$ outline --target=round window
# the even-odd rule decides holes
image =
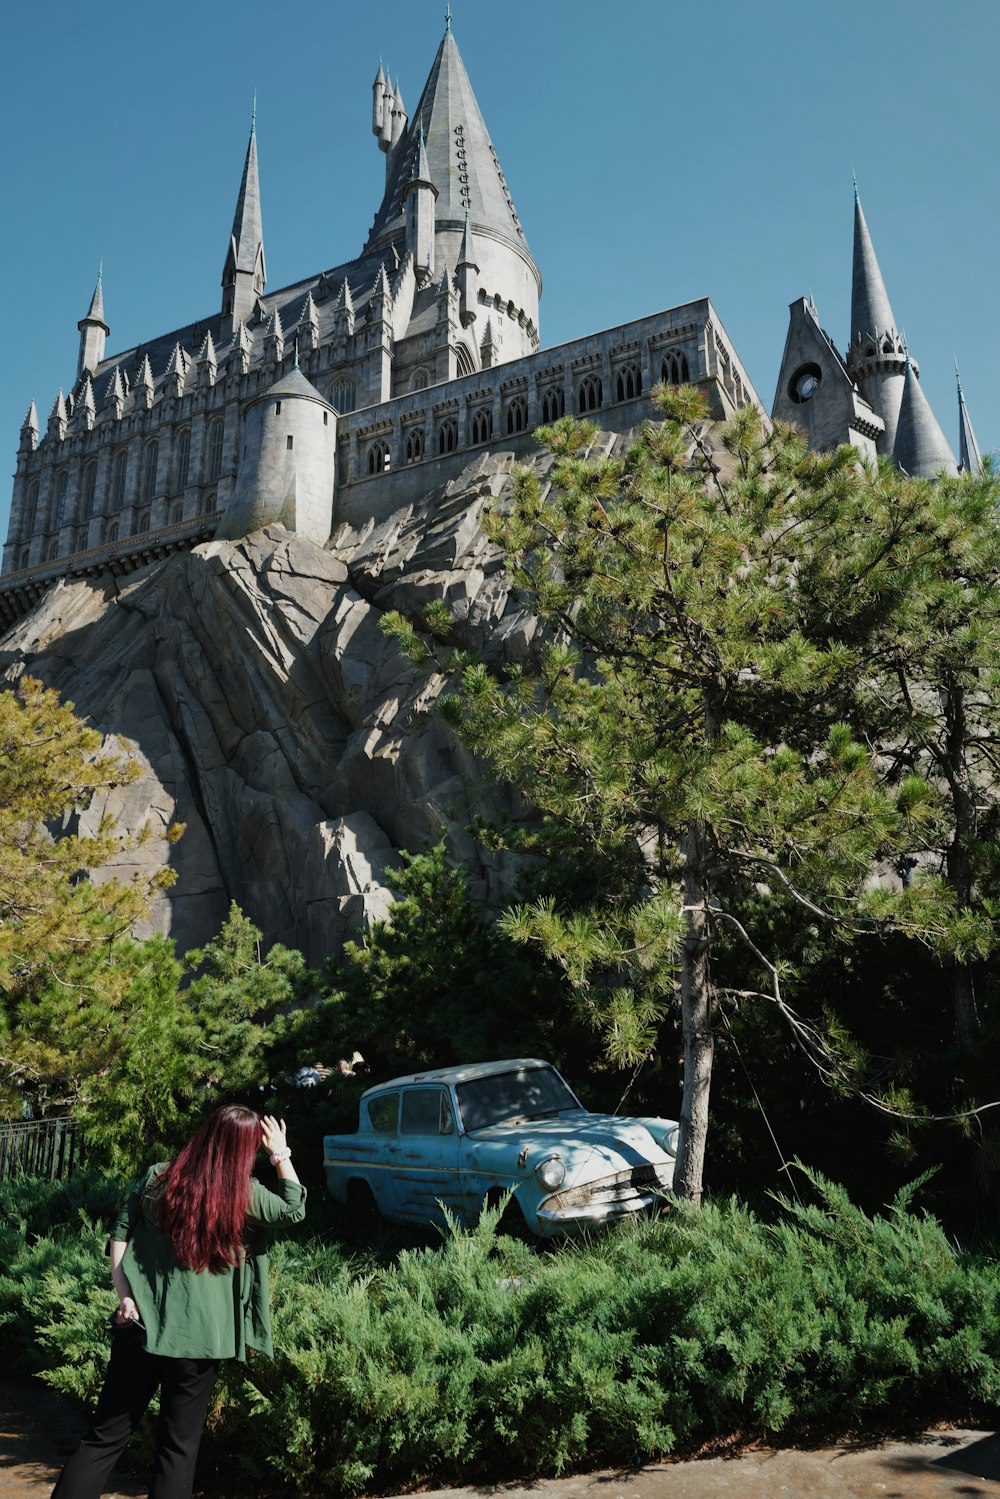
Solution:
[[[811,363],[802,366],[796,370],[789,382],[788,393],[792,401],[798,404],[805,403],[813,397],[820,386],[822,378],[822,373],[818,365]]]

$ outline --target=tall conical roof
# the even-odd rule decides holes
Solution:
[[[896,327],[894,318],[858,194],[855,189],[851,325],[851,344],[863,335],[874,337]]]
[[[89,309],[86,315],[77,326],[82,329],[86,323],[95,323],[103,327],[106,334],[110,331],[105,320],[102,285],[102,270],[99,270],[98,278]]]
[[[959,426],[960,430],[959,455],[959,466],[961,470],[974,476],[979,476],[983,468],[983,458],[974,433],[965,402],[960,379],[956,365],[956,376],[959,407]]]
[[[911,362],[907,360],[902,398],[893,452],[894,461],[901,470],[912,477],[932,478],[944,471],[952,475],[958,472],[953,454],[934,415]]]
[[[373,248],[384,234],[402,228],[403,193],[412,173],[421,131],[426,149],[426,169],[438,195],[436,217],[438,225],[449,223],[461,228],[468,207],[477,232],[483,231],[515,244],[527,254],[525,237],[450,25],[443,37],[410,125],[394,151],[385,193],[366,247]]]
[[[230,249],[226,264],[228,268],[232,257],[235,270],[253,273],[260,255],[262,278],[266,281],[255,123],[255,117],[251,129],[241,184],[232,227]]]

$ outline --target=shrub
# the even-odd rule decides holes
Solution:
[[[333,1495],[368,1488],[563,1471],[571,1465],[653,1458],[725,1435],[811,1437],[874,1426],[882,1430],[928,1419],[969,1420],[991,1411],[1000,1395],[1000,1272],[992,1260],[953,1247],[935,1220],[912,1210],[910,1192],[901,1194],[883,1215],[867,1216],[834,1184],[812,1177],[814,1201],[804,1207],[782,1200],[771,1223],[734,1201],[695,1209],[680,1205],[668,1220],[639,1223],[546,1253],[498,1236],[495,1212],[471,1233],[452,1228],[435,1247],[399,1249],[388,1261],[349,1255],[331,1237],[285,1241],[272,1252],[275,1358],[225,1366],[203,1448],[202,1477],[216,1469],[228,1483]],[[113,1303],[102,1261],[103,1234],[90,1210],[102,1189],[95,1186],[73,1216],[66,1198],[44,1215],[45,1233],[4,1229],[9,1275],[0,1282],[0,1339],[34,1333],[32,1366],[59,1389],[92,1397],[107,1349],[100,1325]]]

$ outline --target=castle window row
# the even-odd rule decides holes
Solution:
[[[460,450],[460,428],[458,418],[445,415],[430,430],[414,424],[405,426],[399,440],[399,460],[406,467],[433,456],[445,456]],[[588,415],[606,406],[607,375],[592,370],[578,377],[571,391],[578,415]],[[641,398],[645,385],[642,366],[635,360],[611,368],[610,377],[615,402],[623,403]],[[360,447],[357,473],[362,477],[382,474],[392,467],[392,438],[383,435]],[[528,431],[531,425],[528,396],[518,393],[503,401],[499,414],[500,432],[511,437]],[[495,435],[494,407],[482,404],[469,409],[466,443],[471,447],[491,442]],[[567,386],[554,383],[539,389],[538,422],[548,426],[566,415]],[[690,367],[687,353],[673,350],[663,356],[659,376],[665,383],[680,384],[690,380]],[[410,380],[411,389],[424,388],[416,383],[426,373],[420,370]],[[329,398],[337,403],[333,387]],[[342,473],[342,482],[347,476],[346,468]]]

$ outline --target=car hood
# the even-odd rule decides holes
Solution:
[[[621,1118],[578,1111],[566,1111],[551,1119],[496,1125],[466,1135],[469,1163],[495,1171],[509,1171],[512,1177],[527,1177],[545,1158],[556,1153],[564,1161],[567,1173],[563,1190],[646,1164],[672,1166],[673,1158],[660,1144],[661,1136],[676,1125],[670,1120]]]

